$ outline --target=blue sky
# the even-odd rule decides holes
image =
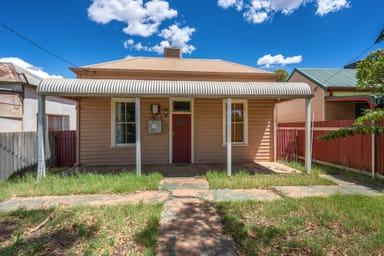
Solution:
[[[159,57],[163,46],[183,47],[183,58],[198,58],[221,59],[272,71],[279,68],[284,68],[289,72],[298,67],[314,67],[339,68],[366,55],[379,47],[384,48],[384,42],[370,48],[384,25],[384,1],[379,0],[214,0],[70,0],[3,0],[0,11],[0,58],[11,57],[22,59],[29,68],[52,75],[58,75],[69,78],[75,76],[67,67],[89,65],[128,57],[143,56]],[[36,47],[33,42],[43,49]]]

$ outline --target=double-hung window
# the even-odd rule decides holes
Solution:
[[[243,145],[248,144],[248,111],[247,100],[232,100],[231,121],[231,128],[232,144],[238,144]],[[227,143],[226,142],[227,133],[226,131],[227,125],[226,120],[227,122],[227,104],[224,100],[223,109],[223,144]]]
[[[112,142],[112,146],[127,145],[131,145],[136,143],[136,131],[135,108],[135,103],[134,99],[113,99],[112,102],[112,139],[111,137]]]

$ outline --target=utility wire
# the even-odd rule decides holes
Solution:
[[[0,20],[0,25],[5,29],[14,34],[28,43],[43,51],[48,54],[61,61],[73,67],[78,67],[78,65],[76,65],[64,58],[56,54],[40,45],[23,35],[12,28],[8,26],[1,21]]]
[[[352,63],[361,58],[361,56],[371,49],[372,48],[378,43],[383,40],[384,40],[384,28],[381,31],[379,36],[373,44],[368,47],[360,53],[348,63]],[[333,74],[331,75],[325,80],[322,82],[324,83],[328,82],[330,79],[334,77],[343,70],[343,68],[338,70]],[[384,27],[384,24],[383,25],[380,27]]]

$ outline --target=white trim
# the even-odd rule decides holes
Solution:
[[[169,98],[169,164],[173,164],[173,114],[177,115],[178,114],[187,114],[191,115],[191,163],[193,164],[195,161],[195,156],[194,152],[195,142],[194,121],[194,98],[178,97],[171,97],[173,98]],[[191,111],[189,112],[174,112],[173,109],[173,102],[175,101],[189,101],[190,103]]]
[[[244,137],[244,141],[242,142],[232,142],[233,147],[234,146],[249,146],[248,141],[248,100],[246,99],[232,99],[232,105],[235,104],[239,103],[243,104],[244,108],[244,131],[243,129]],[[226,104],[227,100],[223,98],[222,109],[223,109],[222,118],[223,122],[222,127],[222,139],[223,145],[226,145],[226,118],[227,113],[226,112]]]
[[[115,141],[115,125],[116,107],[116,102],[122,102],[135,103],[137,99],[133,98],[111,98],[111,147],[134,147],[136,143],[118,144]],[[137,121],[135,117],[135,122],[137,126]]]

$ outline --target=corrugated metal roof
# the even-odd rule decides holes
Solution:
[[[23,83],[28,84],[34,86],[38,86],[39,84],[43,79],[44,78],[39,77],[25,69],[15,64],[11,63],[0,63],[0,83],[8,82],[13,83],[19,84]]]
[[[356,76],[356,69],[334,69],[312,68],[298,68],[294,70],[297,71],[316,83],[325,88],[330,87],[356,87],[357,83]]]
[[[175,81],[153,80],[123,80],[101,79],[46,79],[38,86],[38,93],[44,95],[73,96],[171,96],[208,97],[259,97],[282,98],[294,98],[311,97],[312,95],[310,88],[306,83],[291,83],[269,82],[227,82],[205,81]]]

